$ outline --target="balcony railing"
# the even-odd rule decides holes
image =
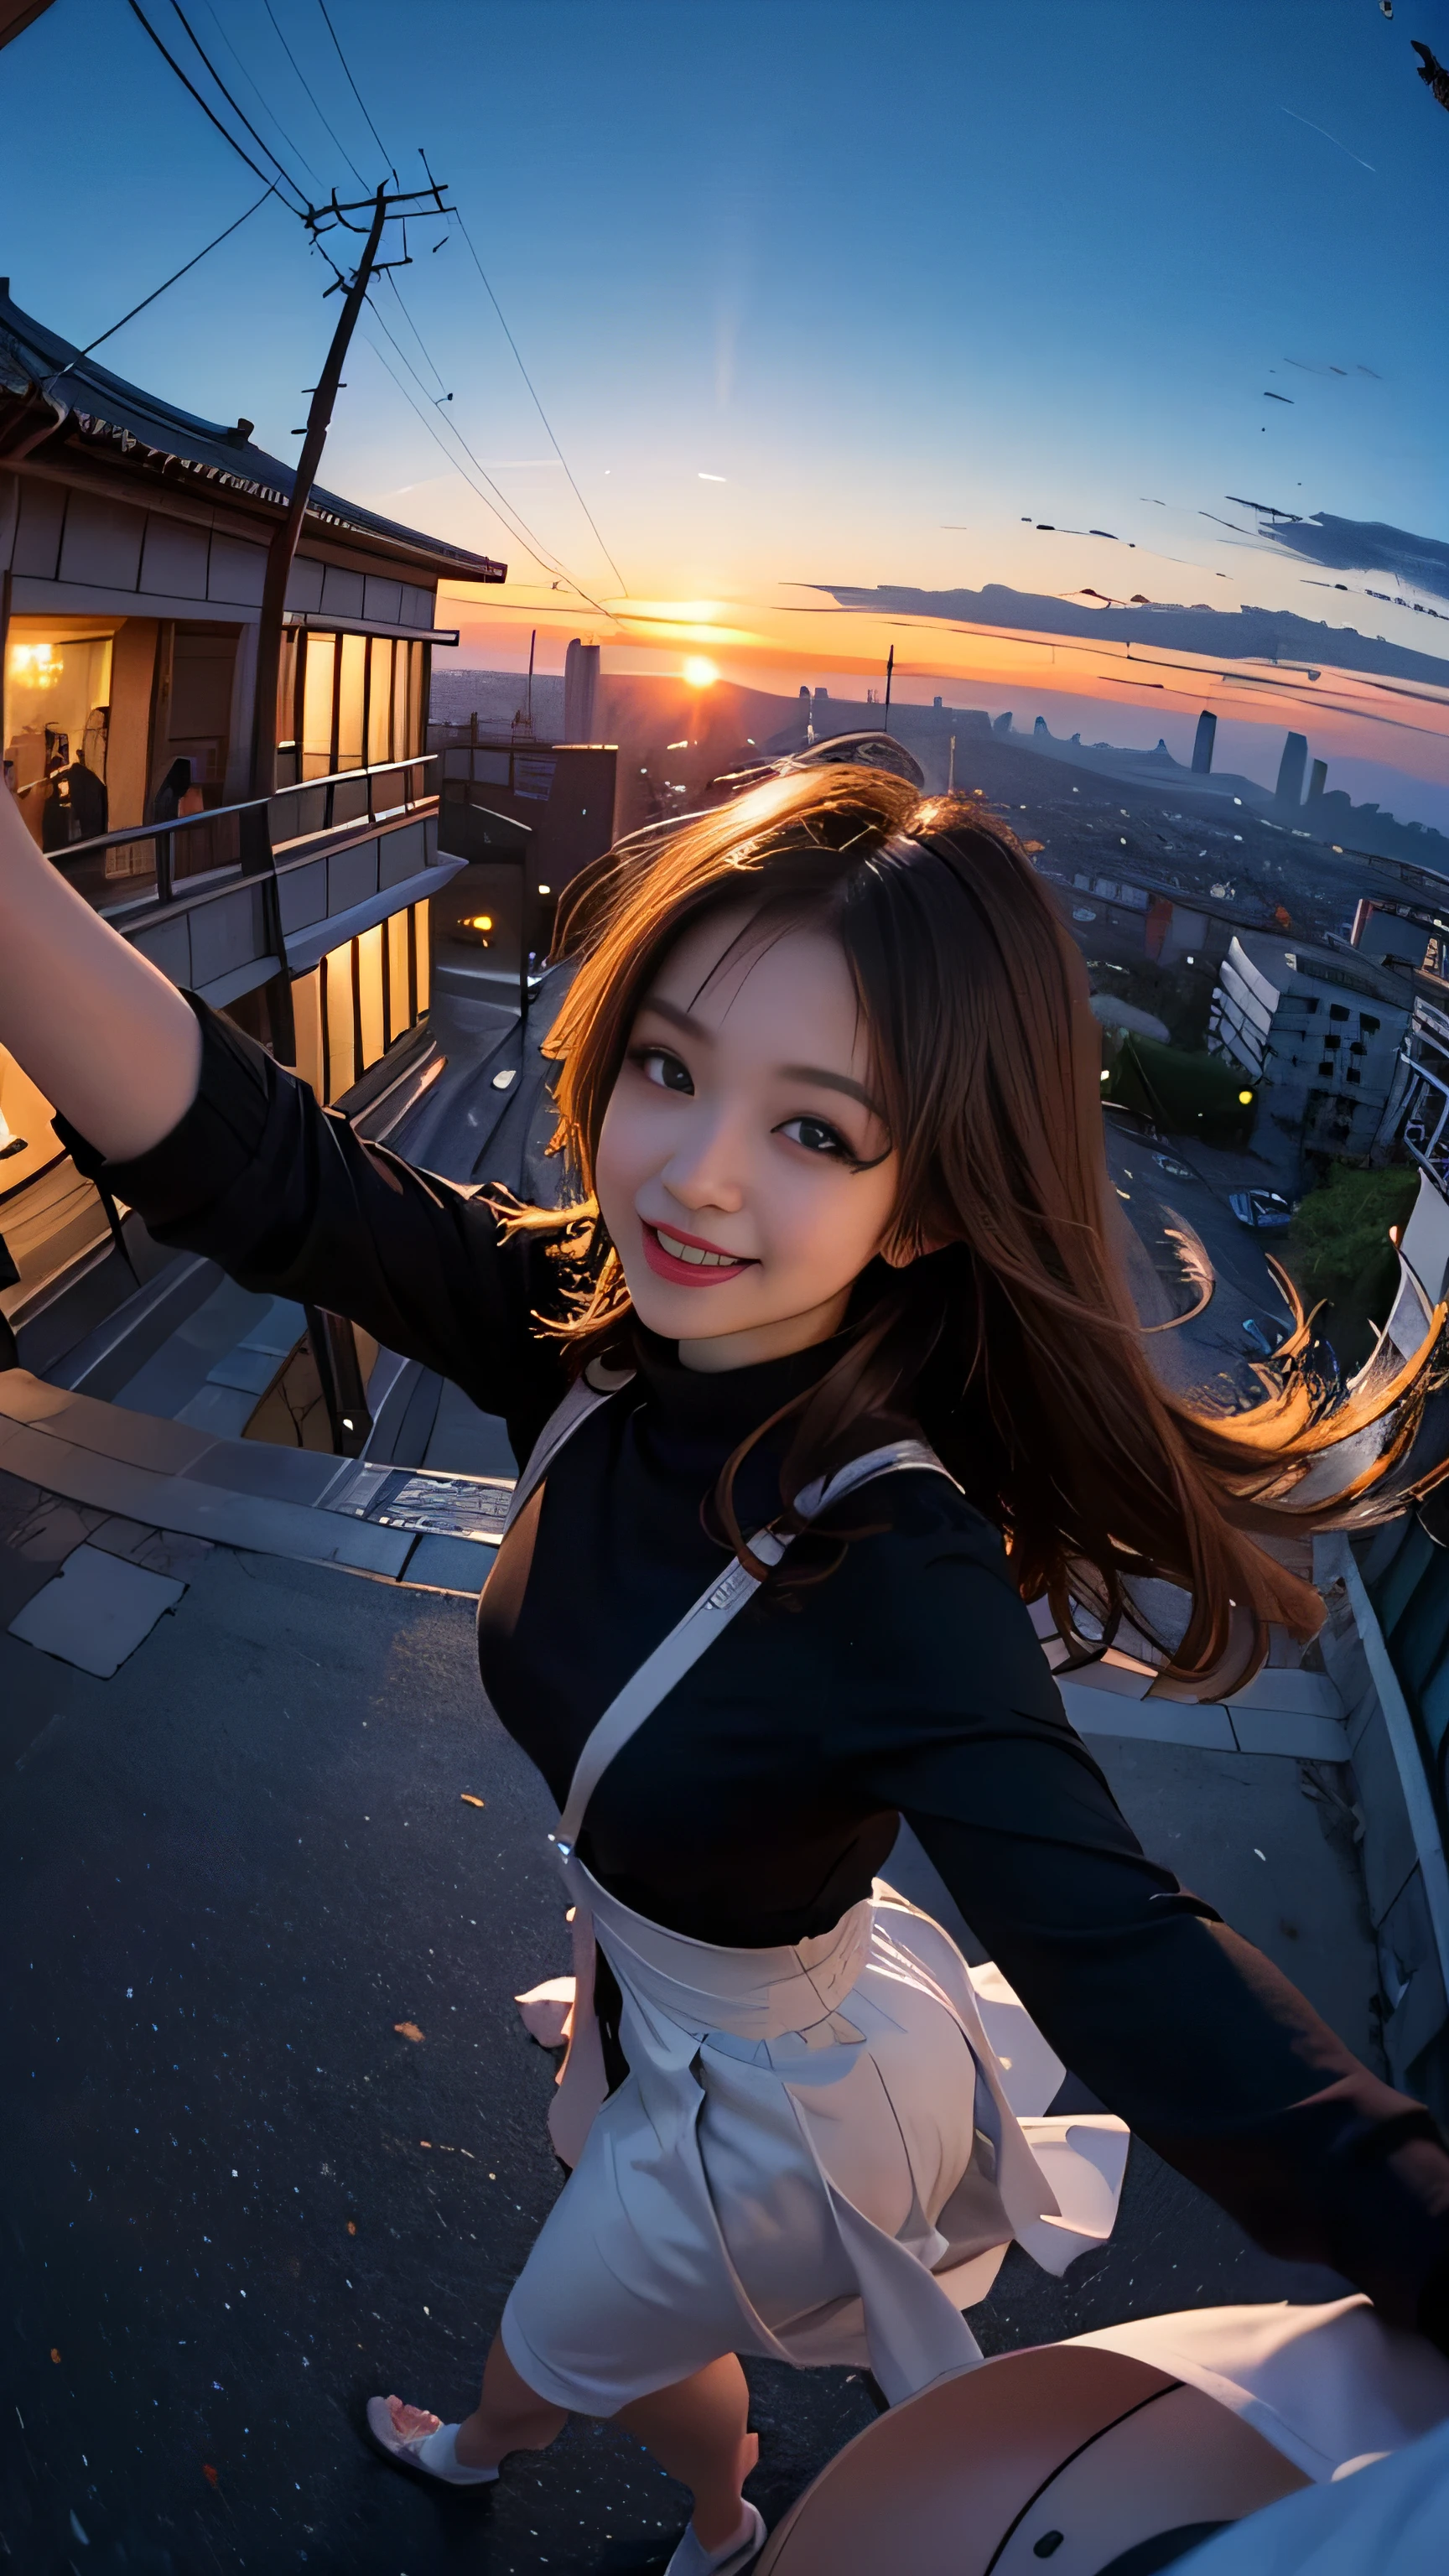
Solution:
[[[54,864],[97,910],[127,929],[131,912],[138,906],[166,906],[226,877],[267,875],[298,852],[298,844],[347,827],[383,826],[436,805],[436,793],[423,774],[437,765],[435,753],[347,771],[281,788],[272,795],[179,818],[170,823],[130,826],[51,853]]]
[[[437,797],[429,785],[432,754],[284,786],[273,795],[164,824],[130,827],[52,854],[54,862],[83,896],[172,981],[222,1008],[264,984],[272,986],[271,1013],[275,1044],[284,1061],[296,1062],[289,977],[305,973],[334,945],[439,890],[462,862],[437,858]]]

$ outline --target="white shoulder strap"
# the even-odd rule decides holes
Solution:
[[[737,1559],[697,1601],[637,1670],[596,1722],[579,1755],[555,1840],[566,1858],[573,1849],[592,1792],[618,1752],[758,1589],[758,1579]],[[949,1477],[949,1472],[924,1442],[904,1439],[865,1453],[825,1480],[816,1480],[797,1497],[797,1511],[810,1520],[859,1486],[885,1473],[913,1467]],[[750,1551],[769,1568],[779,1564],[791,1540],[764,1529],[749,1540]]]
[[[612,1372],[596,1367],[597,1384],[592,1382],[588,1370],[573,1384],[542,1429],[516,1483],[505,1520],[504,1537],[574,1431],[613,1394],[633,1379],[633,1371]]]

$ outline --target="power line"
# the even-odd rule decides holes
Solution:
[[[604,539],[577,483],[531,379],[461,214],[455,209],[456,219],[473,261],[554,450],[604,556],[619,583],[622,594],[628,597],[628,586]]]
[[[171,4],[194,50],[214,84],[240,121],[299,199],[301,211],[309,204],[308,196],[249,120],[211,62],[180,5],[180,0],[171,0]]]
[[[260,105],[302,164],[321,186],[320,177],[303,150],[288,133],[261,92],[258,85],[226,33],[210,0],[202,0],[219,36]]]
[[[255,202],[162,284],[84,348],[56,376],[46,380],[48,387],[53,387],[82,360],[148,307],[250,219],[277,191],[274,181]]]
[[[537,549],[544,542],[540,539],[529,542],[533,537],[533,533],[514,504],[508,501],[473,451],[454,420],[448,417],[447,425],[450,432],[488,488],[502,509],[509,511],[518,522],[517,529],[510,527],[510,533],[518,534],[538,563],[545,569],[566,579],[578,594],[585,599],[603,615],[613,614],[584,590],[562,559],[555,554],[550,558],[548,550],[541,554]],[[442,406],[432,397],[427,395],[427,389],[412,364],[383,319],[375,304],[370,304],[373,315],[402,363],[431,404],[435,415]],[[403,310],[426,361],[438,376],[438,371],[404,306]],[[510,523],[505,518],[505,526]],[[437,380],[442,381],[440,374]]]
[[[318,5],[347,80],[387,168],[391,169],[395,182],[397,178],[396,170],[366,107],[338,38],[324,0],[318,0]]]
[[[557,559],[550,561],[526,531],[526,525],[481,465],[454,424],[447,424],[476,473],[488,488],[486,494],[479,492],[479,498],[489,498],[507,533],[517,539],[543,571],[563,578],[581,599],[616,626],[620,622],[616,614],[586,591]],[[374,353],[453,467],[468,482],[471,478],[444,442],[435,413],[423,408],[400,380],[382,352],[374,345]],[[413,374],[415,383],[420,381],[374,305],[370,305],[374,316],[405,367]]]
[[[444,379],[426,347],[395,283],[395,278],[389,270],[388,281],[399,309],[426,363],[434,374],[440,388],[440,399],[452,399],[444,385]]]
[[[601,615],[607,617],[614,624],[619,622],[615,613],[609,610],[580,584],[559,559],[549,560],[547,553],[538,551],[542,541],[534,542],[521,516],[506,499],[475,455],[455,423],[450,421],[448,425],[454,439],[462,450],[473,470],[492,497],[493,505],[508,532],[515,537],[541,569],[556,577],[560,577],[567,581],[576,594]],[[265,197],[277,194],[277,181],[268,179],[265,171],[259,168],[245,148],[227,128],[182,68],[145,15],[139,4],[139,0],[127,0],[127,4],[149,38],[168,65],[216,130],[237,154],[257,176],[266,182]],[[179,0],[172,0],[172,5],[197,55],[223,97],[232,108],[248,132],[272,161],[282,180],[301,201],[299,206],[287,208],[295,215],[299,215],[305,220],[310,217],[311,209],[305,193],[247,118],[215,70],[179,5]],[[606,558],[627,595],[627,586],[604,542],[576,484],[533,386],[530,380],[514,341],[484,272],[470,237],[463,226],[464,232],[472,257],[490,297],[521,372],[564,470]],[[455,470],[463,471],[456,457],[451,454],[440,433],[436,415],[436,403],[433,397],[427,396],[430,408],[426,413],[419,407],[406,387],[396,375],[386,359],[374,345],[374,351],[400,391],[420,418]],[[317,100],[295,60],[272,10],[271,0],[263,0],[263,5],[281,44],[322,122],[362,185],[366,185],[350,156],[323,113]],[[402,363],[426,396],[427,390],[417,372],[384,321],[370,293],[367,300],[371,312]],[[399,294],[398,299],[400,308],[411,329],[426,362],[431,368],[439,384],[443,382],[441,374],[421,338]],[[208,254],[204,250],[176,274],[176,278],[167,281],[167,285],[173,283],[201,258]],[[342,282],[341,272],[337,270],[336,265],[324,251],[324,256],[333,270],[338,283]],[[133,309],[137,312],[143,309],[145,304],[155,300],[155,296],[167,290],[163,287],[144,300],[144,304]],[[245,215],[227,228],[227,232],[237,229],[239,223],[248,219]],[[317,239],[315,228],[312,228],[314,247],[322,247]],[[334,43],[338,42],[329,19],[328,24]],[[228,236],[226,232],[216,238],[218,242]],[[258,210],[255,206],[247,210],[248,215]],[[113,331],[123,326],[119,323],[111,327]],[[383,148],[374,128],[374,137],[379,140],[379,148]],[[207,250],[218,245],[212,243],[207,246]],[[131,319],[133,315],[126,315],[123,320]],[[427,167],[426,159],[423,155],[425,168]],[[112,336],[109,332],[102,337]],[[479,497],[486,497],[480,493]]]
[[[322,124],[361,186],[368,184],[328,119],[289,45],[271,5],[271,0],[263,0],[263,7],[291,66]]]
[[[156,48],[220,135],[258,177],[266,182],[267,174],[227,129],[188,77],[143,13],[137,0],[127,0],[127,4]],[[275,181],[270,181],[268,186],[275,187]],[[288,208],[295,214],[298,209]]]
[[[508,534],[520,542],[544,571],[573,581],[562,563],[537,550],[543,540],[534,541],[527,524],[481,465],[453,423],[447,424],[492,498],[492,503]],[[429,403],[433,402],[412,363],[383,318],[376,305],[369,296],[369,307],[375,320],[401,363]],[[374,344],[374,352],[393,377],[393,381],[432,431],[455,470],[464,470],[443,442],[434,419],[420,408]]]

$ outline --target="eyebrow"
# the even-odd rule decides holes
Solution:
[[[863,1086],[850,1077],[824,1068],[801,1064],[788,1064],[779,1068],[781,1078],[792,1081],[804,1081],[844,1095],[854,1100],[883,1123],[883,1113],[878,1103]],[[712,1043],[711,1033],[687,1011],[659,995],[648,995],[639,1007],[653,1012],[684,1032],[708,1043]]]

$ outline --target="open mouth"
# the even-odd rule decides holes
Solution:
[[[754,1263],[749,1257],[733,1255],[707,1243],[646,1222],[642,1228],[645,1257],[655,1274],[680,1285],[702,1286],[736,1278]]]

